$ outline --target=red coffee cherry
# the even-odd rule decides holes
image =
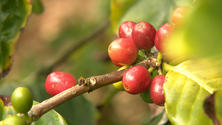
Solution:
[[[124,88],[128,93],[133,94],[138,94],[143,92],[150,86],[151,82],[151,77],[148,71],[145,67],[139,66],[135,66],[130,68],[124,73],[122,80],[122,83]]]
[[[53,96],[63,91],[76,85],[76,81],[74,77],[71,74],[63,72],[53,72],[49,74],[46,79],[45,84],[45,88],[48,94],[51,94],[49,95]]]
[[[149,23],[147,22],[141,22],[137,23],[134,27],[134,28],[132,32],[132,37],[134,42],[139,49],[147,49],[145,50],[151,49],[154,45],[154,40],[156,32],[155,28]]]
[[[165,53],[164,48],[166,46],[167,42],[166,42],[169,37],[171,36],[175,29],[175,24],[171,23],[166,23],[162,25],[157,31],[155,37],[154,43],[157,50],[162,53]]]
[[[123,38],[119,38],[115,40],[109,45],[108,50],[109,58],[110,56],[111,60],[120,65],[130,65],[136,61],[138,53],[138,49],[134,43],[131,39]]]
[[[155,104],[156,104],[160,106],[164,106],[165,100],[164,96],[163,85],[165,81],[165,76],[163,75],[158,75],[154,77],[150,86],[150,92],[151,98]]]
[[[119,28],[119,37],[122,38],[128,38],[132,39],[132,32],[134,27],[136,23],[132,21],[126,21],[122,23]]]

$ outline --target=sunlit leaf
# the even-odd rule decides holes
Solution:
[[[212,121],[205,113],[203,109],[203,104],[206,96],[213,93],[215,91],[222,88],[222,68],[221,64],[222,64],[221,60],[216,61],[215,60],[213,64],[210,60],[204,60],[200,61],[195,60],[191,61],[187,61],[173,68],[167,73],[166,77],[166,81],[164,84],[164,90],[166,103],[165,106],[168,118],[174,124],[186,125],[189,124],[204,124],[211,125]]]
[[[7,75],[9,72],[12,66],[13,62],[13,58],[15,46],[15,44],[18,39],[20,35],[24,30],[25,25],[29,15],[30,15],[32,7],[31,0],[1,0],[0,7],[0,53],[0,78],[1,78]]]
[[[118,32],[118,28],[121,23],[128,20],[138,22],[142,21],[146,21],[152,24],[156,29],[160,27],[163,24],[169,22],[171,22],[171,17],[172,11],[178,7],[183,6],[190,6],[192,2],[192,0],[169,0],[171,1],[163,0],[165,1],[161,0],[112,0],[111,5],[111,12],[110,19],[112,24],[113,30],[116,34]]]

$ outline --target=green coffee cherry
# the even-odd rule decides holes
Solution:
[[[1,125],[28,125],[28,124],[24,118],[17,116],[8,116],[10,117],[5,118],[2,123],[4,123]]]
[[[16,112],[17,111],[19,113],[27,113],[30,109],[32,106],[33,102],[33,98],[32,94],[29,89],[28,89],[24,87],[19,87],[15,89],[11,96],[11,101],[12,105]]]

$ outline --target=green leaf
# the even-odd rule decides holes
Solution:
[[[188,14],[187,18],[184,19],[184,22],[177,32],[174,34],[172,39],[170,39],[169,43],[167,48],[171,51],[177,46],[178,49],[173,52],[171,56],[180,57],[185,55],[189,55],[189,58],[194,57],[199,57],[197,58],[204,57],[209,57],[217,55],[220,59],[222,57],[221,48],[222,45],[221,40],[222,24],[221,26],[222,19],[221,15],[222,11],[222,1],[218,0],[201,0],[194,2],[193,8],[191,8],[191,12]]]
[[[164,90],[166,103],[165,104],[166,112],[169,119],[173,124],[187,125],[188,124],[205,124],[209,125],[213,124],[211,119],[204,113],[203,106],[204,101],[206,96],[213,93],[215,91],[222,88],[222,75],[221,77],[222,71],[222,64],[221,60],[214,61],[213,63],[209,60],[203,60],[199,61],[195,60],[190,61],[192,60],[181,63],[179,66],[174,67],[167,73],[166,77],[166,81],[164,84]]]
[[[141,92],[140,96],[142,99],[144,101],[148,103],[154,103],[151,98],[150,91],[150,87],[142,93]]]
[[[110,18],[114,33],[118,33],[118,28],[122,22],[130,20],[131,21],[139,22],[142,21],[146,21],[152,24],[156,29],[160,27],[163,24],[169,22],[171,22],[171,17],[172,11],[178,7],[183,6],[190,6],[192,2],[191,0],[169,0],[171,1],[163,0],[165,1],[161,0],[112,0],[111,5],[111,13]]]
[[[20,35],[24,30],[25,25],[29,15],[30,15],[31,11],[32,5],[30,0],[1,0],[0,7],[0,32],[0,78],[1,78],[7,75],[9,72],[12,66],[13,60],[13,55],[15,47],[15,44],[18,39]]]
[[[33,0],[33,3],[32,12],[36,14],[41,14],[43,11],[43,6],[40,0]]]

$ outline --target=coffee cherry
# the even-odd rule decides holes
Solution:
[[[152,48],[154,45],[154,39],[156,32],[155,28],[149,23],[147,22],[141,22],[137,23],[134,27],[134,28],[132,32],[132,37],[134,42],[139,49],[143,49],[147,50]]]
[[[150,86],[150,92],[151,98],[155,104],[156,104],[160,106],[164,106],[165,100],[164,96],[163,85],[165,81],[165,76],[163,75],[158,75],[154,77]]]
[[[13,92],[11,96],[11,102],[14,109],[16,111],[19,113],[27,113],[30,109],[32,106],[33,102],[33,98],[32,94],[30,90],[24,87],[20,87],[16,88]]]
[[[139,66],[135,66],[130,68],[124,73],[122,80],[122,83],[124,88],[128,93],[133,94],[138,94],[143,92],[150,86],[151,82],[151,77],[148,71],[145,67]]]
[[[2,125],[28,125],[28,124],[24,118],[17,116],[8,116],[10,117],[6,117],[3,121]]]
[[[59,93],[76,85],[76,81],[74,77],[71,74],[63,72],[53,72],[49,74],[46,79],[45,84],[45,89],[49,95],[53,96]]]
[[[183,6],[185,7],[180,7],[174,10],[171,17],[172,22],[176,25],[180,25],[181,23],[184,19],[184,17],[189,10],[191,8],[187,7]]]
[[[175,24],[171,23],[166,23],[162,25],[158,30],[155,36],[155,38],[154,43],[157,50],[162,53],[166,53],[164,49],[165,45],[166,46],[168,38],[171,36],[175,29]]]
[[[113,86],[118,90],[125,91],[124,87],[123,89],[122,81],[117,82],[113,83]],[[119,71],[125,69],[129,67],[129,65],[124,65],[126,66],[123,66],[116,71]]]
[[[134,43],[131,39],[123,38],[119,38],[115,40],[109,45],[108,50],[109,58],[110,56],[111,60],[119,64],[120,65],[130,65],[136,61],[138,53],[138,49]]]
[[[136,23],[132,21],[126,21],[122,23],[119,28],[119,37],[122,38],[128,38],[132,39],[132,31]]]

